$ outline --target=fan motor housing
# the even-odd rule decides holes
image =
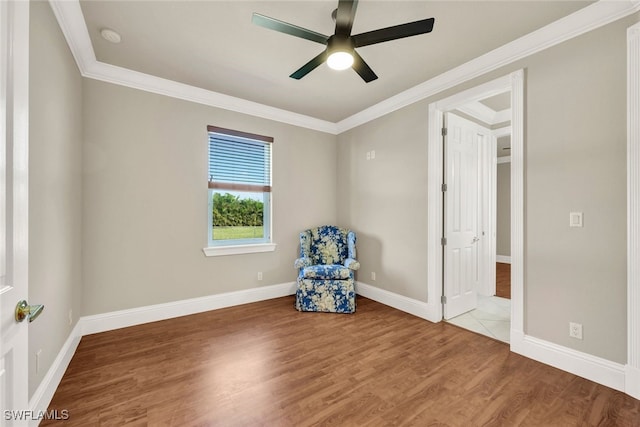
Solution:
[[[349,53],[353,52],[354,44],[351,37],[341,37],[336,35],[332,35],[327,42],[327,53],[330,54],[334,52],[349,52]]]

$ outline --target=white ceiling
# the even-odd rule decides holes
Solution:
[[[436,17],[433,33],[365,47],[358,50],[380,78],[366,85],[353,70],[336,72],[323,65],[299,81],[287,76],[321,51],[324,46],[250,24],[252,12],[257,12],[328,35],[334,32],[330,13],[337,5],[337,1],[237,1],[81,1],[81,8],[94,52],[98,61],[331,122],[338,122],[389,98],[576,11],[592,3],[583,1],[384,1],[360,0],[355,19],[353,34],[425,18]],[[109,44],[98,35],[104,27],[116,30],[122,37],[121,44]]]

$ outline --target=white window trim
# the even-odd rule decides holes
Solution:
[[[234,255],[255,253],[270,252],[274,252],[277,246],[275,243],[261,243],[257,244],[237,245],[206,247],[202,249],[206,257]]]

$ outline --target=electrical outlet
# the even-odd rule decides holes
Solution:
[[[370,157],[372,160],[375,159],[376,155],[375,150],[372,150],[370,153]]]
[[[73,316],[72,309],[70,309],[68,313],[68,324],[71,325],[72,325],[73,321]]]
[[[569,336],[578,339],[582,340],[583,338],[583,332],[582,328],[583,328],[582,324],[571,322],[570,321],[569,328]]]
[[[374,281],[376,280],[376,274],[375,272],[371,272],[371,280]]]
[[[262,272],[258,272],[257,275],[257,279],[258,281],[262,281],[263,277],[263,273]]]
[[[35,357],[35,373],[38,374],[40,369],[40,358],[42,353],[42,349],[40,349],[36,352]]]

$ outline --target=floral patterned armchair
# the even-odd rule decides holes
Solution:
[[[300,233],[300,258],[295,260],[294,266],[299,269],[297,284],[295,308],[300,311],[332,312],[339,313],[355,313],[355,289],[354,272],[361,266],[356,259],[356,234],[349,230],[332,226],[321,226]]]

